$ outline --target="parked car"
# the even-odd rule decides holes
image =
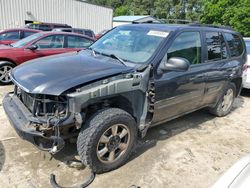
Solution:
[[[97,39],[101,38],[104,34],[108,32],[110,30],[102,30],[102,31],[96,34],[95,37]]]
[[[12,69],[14,67],[29,60],[41,57],[58,54],[68,52],[74,51],[78,51],[86,48],[92,44],[94,40],[93,39],[83,35],[73,33],[53,32],[40,32],[30,36],[8,46],[4,45],[0,46],[0,84],[4,85],[5,84],[10,84],[11,82],[10,78],[9,73]]]
[[[16,29],[8,29],[0,31],[0,44],[3,44],[7,45],[22,39],[34,34],[41,31],[37,30],[31,29],[18,28]]]
[[[222,27],[217,27],[198,25],[191,25],[133,24],[116,27],[94,43],[86,50],[79,53],[64,54],[44,59],[38,59],[17,67],[11,72],[11,78],[15,85],[14,93],[7,94],[3,101],[5,111],[12,125],[23,138],[31,142],[41,149],[54,153],[60,151],[64,146],[64,139],[77,137],[77,149],[82,162],[95,172],[100,173],[112,170],[124,164],[133,150],[138,136],[142,137],[146,135],[148,128],[205,107],[218,117],[225,116],[231,111],[234,100],[241,90],[243,65],[246,61],[246,51],[241,35],[233,30]]]
[[[73,28],[55,28],[57,29],[53,29],[52,31],[63,32],[72,32],[82,34],[90,37],[95,39],[95,35],[93,31],[89,29]]]
[[[53,23],[37,22],[32,22],[34,23],[29,23],[25,25],[25,28],[40,30],[45,31],[51,31],[56,28],[73,28],[69,25],[65,24]]]
[[[247,54],[247,59],[248,59],[246,64],[244,65],[243,78],[243,88],[250,89],[250,38],[244,38],[245,44],[246,44]]]
[[[213,188],[249,188],[250,182],[250,155],[244,157],[238,161],[227,171],[220,177],[212,187]]]

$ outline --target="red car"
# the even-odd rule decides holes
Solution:
[[[9,73],[12,69],[14,67],[26,61],[41,57],[52,55],[69,52],[74,51],[78,51],[86,48],[91,45],[95,40],[86,36],[74,33],[58,32],[40,32],[35,34],[9,45],[10,46],[4,45],[0,45],[0,84],[3,85],[11,83],[10,76],[9,78]]]
[[[23,28],[19,28],[17,29],[8,29],[0,31],[0,44],[5,44],[7,45],[22,39],[34,34],[38,32],[42,32],[40,30],[28,29]]]

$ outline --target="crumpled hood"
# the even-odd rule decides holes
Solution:
[[[133,68],[124,66],[124,65],[117,63],[119,62],[114,63],[112,59],[102,58],[94,57],[90,54],[73,52],[74,53],[69,53],[52,56],[38,59],[27,62],[19,66],[14,69],[11,74],[12,80],[27,92],[31,93],[53,95],[59,95],[65,91],[71,88],[93,81],[114,75],[131,71]]]

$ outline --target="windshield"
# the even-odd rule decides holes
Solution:
[[[94,43],[89,48],[98,53],[109,55],[114,55],[122,59],[122,60],[137,63],[144,63],[153,55],[157,48],[160,44],[167,36],[168,32],[164,31],[160,31],[142,27],[117,27],[105,35]]]
[[[247,52],[248,55],[250,55],[250,41],[245,41]]]
[[[11,44],[12,47],[19,48],[23,47],[32,41],[40,37],[41,36],[43,35],[40,33],[36,33],[36,34],[29,36],[23,39]]]

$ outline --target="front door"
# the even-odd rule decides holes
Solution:
[[[201,33],[198,31],[184,31],[178,35],[168,49],[164,59],[168,59],[172,57],[180,57],[185,58],[190,61],[190,66],[189,70],[185,72],[169,71],[164,72],[160,74],[155,75],[155,108],[153,120],[153,124],[158,124],[165,121],[199,108],[203,99],[204,95],[206,74],[206,70],[202,64],[201,64],[203,60],[201,56],[202,52],[201,43]]]

